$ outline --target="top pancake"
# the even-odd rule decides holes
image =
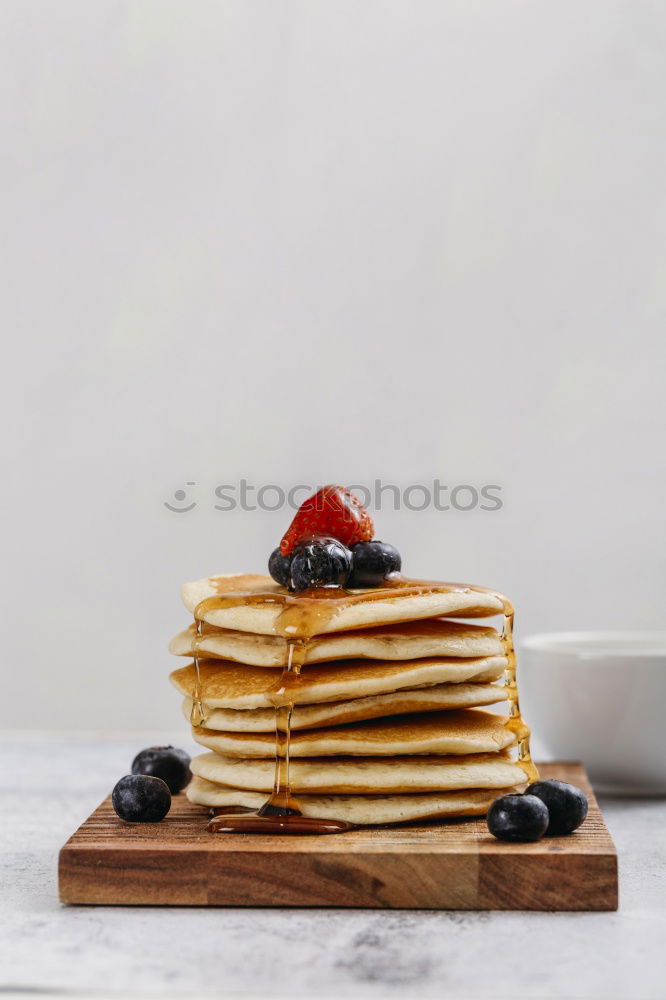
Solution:
[[[500,614],[504,611],[505,602],[501,595],[465,584],[453,584],[395,578],[388,586],[341,592],[337,587],[293,595],[266,575],[252,574],[237,574],[211,577],[184,584],[181,595],[186,608],[193,614],[202,601],[216,597],[224,598],[224,606],[211,605],[199,609],[199,617],[210,624],[229,629],[266,635],[307,636],[441,616],[484,617]]]
[[[430,657],[456,657],[475,658],[504,654],[504,645],[497,629],[439,618],[435,618],[351,631],[344,631],[304,640],[301,662],[305,664],[361,658],[388,660],[407,660]],[[204,623],[198,646],[200,658],[224,659],[257,666],[285,668],[288,658],[289,639],[282,636],[270,636],[223,629]],[[170,640],[169,650],[176,655],[194,655],[196,628],[193,624]]]

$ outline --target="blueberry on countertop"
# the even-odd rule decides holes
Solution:
[[[334,587],[346,587],[351,570],[352,558],[350,550],[337,539],[324,536],[314,536],[298,543],[295,547],[291,558],[290,575],[290,585],[293,590],[300,591],[311,588]]]
[[[388,543],[376,540],[356,543],[352,548],[352,573],[348,585],[352,588],[365,588],[378,586],[392,574],[399,572],[401,568],[401,556],[397,549]]]
[[[548,809],[550,819],[546,834],[550,836],[566,835],[572,832],[580,826],[586,818],[588,810],[588,801],[582,790],[563,781],[550,779],[534,782],[526,790],[526,795],[535,796],[542,800]]]
[[[130,822],[159,822],[165,817],[171,807],[171,794],[166,783],[160,778],[144,774],[132,774],[121,778],[113,789],[112,796],[112,805],[117,815],[123,820]]]
[[[167,785],[172,794],[177,794],[191,781],[190,762],[190,757],[185,751],[169,746],[160,747],[156,746],[142,750],[134,759],[131,766],[131,774],[148,775],[162,779]]]
[[[271,577],[278,583],[284,586],[289,586],[290,572],[291,556],[282,556],[279,547],[272,552],[268,562],[268,567]]]
[[[490,833],[500,840],[515,842],[530,842],[538,840],[545,834],[549,821],[548,808],[542,800],[533,794],[505,794],[493,802],[487,814],[487,825]]]

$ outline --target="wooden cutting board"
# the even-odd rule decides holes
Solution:
[[[117,818],[107,798],[60,850],[59,887],[61,901],[76,904],[239,906],[303,906],[504,910],[613,910],[618,907],[617,854],[582,766],[575,763],[540,764],[542,778],[556,777],[582,787],[590,799],[589,817],[574,835],[527,844],[500,843],[488,833],[484,818],[381,828],[361,828],[338,835],[275,837],[249,834],[217,835],[207,833],[208,810],[189,804],[184,795],[175,796],[170,815],[159,824],[127,824]]]

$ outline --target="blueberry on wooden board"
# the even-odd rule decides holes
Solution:
[[[545,833],[549,822],[548,809],[543,801],[536,796],[518,793],[501,796],[492,803],[487,815],[487,823],[490,833],[500,840],[515,842],[531,842],[539,840]]]
[[[164,818],[170,809],[171,801],[171,794],[167,785],[161,778],[142,774],[133,774],[121,778],[113,789],[112,796],[112,805],[119,818],[129,822],[159,822]]]
[[[172,794],[177,794],[191,781],[190,762],[190,757],[185,751],[169,746],[157,746],[142,750],[134,759],[131,766],[131,773],[149,775],[161,778],[167,785]]]
[[[550,817],[546,835],[551,836],[565,835],[571,833],[583,823],[587,815],[588,809],[588,801],[582,790],[568,783],[559,780],[552,779],[534,782],[526,790],[526,795],[536,796],[544,802],[548,809]]]

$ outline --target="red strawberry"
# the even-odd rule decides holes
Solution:
[[[329,536],[337,539],[347,546],[363,541],[372,540],[374,533],[373,522],[360,501],[343,486],[328,485],[318,491],[301,505],[280,544],[280,551],[283,556],[289,555],[299,540],[316,534]]]

